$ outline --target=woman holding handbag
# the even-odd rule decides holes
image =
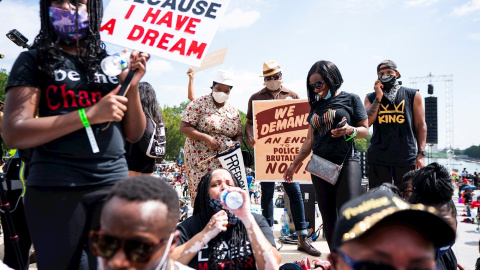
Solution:
[[[307,93],[311,109],[307,120],[310,124],[307,137],[294,161],[284,173],[284,180],[289,183],[293,181],[293,175],[299,165],[313,152],[312,159],[307,169],[310,172],[322,218],[329,247],[332,248],[332,235],[338,212],[343,203],[360,194],[361,186],[361,172],[358,153],[354,146],[354,138],[365,138],[368,133],[368,120],[363,104],[358,95],[345,92],[340,90],[343,80],[340,72],[334,63],[327,61],[318,61],[309,70],[307,78]]]

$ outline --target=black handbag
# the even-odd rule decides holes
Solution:
[[[249,149],[247,144],[242,140],[242,141],[245,146],[247,150],[241,150],[243,158],[245,168],[250,167],[254,165],[254,159],[252,154],[251,153],[250,149]]]

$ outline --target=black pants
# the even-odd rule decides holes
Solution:
[[[415,165],[409,166],[389,166],[377,165],[369,163],[369,189],[377,187],[384,183],[388,183],[393,184],[398,187],[400,187],[402,183],[402,177],[408,172],[415,169]]]
[[[337,220],[339,210],[342,205],[349,200],[360,195],[361,193],[361,173],[359,161],[345,161],[344,165],[340,174],[337,183],[333,185],[314,175],[311,175],[317,198],[318,205],[322,216],[324,230],[326,239],[331,251],[332,249],[332,242],[334,226]]]
[[[18,243],[23,262],[23,267],[19,268],[17,260],[17,255],[13,244],[10,239],[11,235],[8,229],[7,222],[5,215],[1,213],[1,219],[4,236],[4,244],[5,252],[3,260],[4,263],[11,268],[16,269],[28,269],[29,261],[29,253],[32,243],[24,211],[23,199],[19,200],[15,210],[14,211],[15,206],[19,197],[21,196],[22,190],[11,190],[6,193],[8,202],[11,206],[10,211],[14,210],[11,214],[11,216],[13,223],[14,229],[19,238],[19,242]]]
[[[88,186],[86,187],[27,187],[25,198],[25,211],[30,231],[35,249],[37,264],[39,269],[79,269],[80,263],[82,256],[86,252],[90,269],[97,269],[95,256],[90,252],[88,244],[88,232],[99,225],[101,211],[106,198],[112,187],[113,186]]]

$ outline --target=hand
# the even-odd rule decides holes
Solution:
[[[187,75],[188,75],[190,80],[193,80],[194,78],[194,73],[192,68],[189,68],[188,72],[187,70]]]
[[[424,156],[420,154],[418,154],[416,159],[415,170],[420,169],[425,167],[425,156]]]
[[[378,100],[381,100],[383,96],[383,87],[384,87],[380,80],[376,80],[375,82],[374,89],[376,93]]]
[[[209,135],[209,139],[206,142],[211,149],[215,151],[219,149],[219,145],[218,141],[214,138],[210,136]]]
[[[293,181],[293,175],[296,169],[296,166],[293,165],[293,162],[287,169],[284,173],[283,177],[285,182],[290,183],[294,182]]]
[[[149,59],[150,57],[148,53],[139,52],[135,50],[130,54],[130,67],[121,72],[120,77],[121,81],[123,82],[127,75],[130,69],[136,71],[131,83],[132,86],[136,86],[146,72],[146,63]]]
[[[252,136],[248,136],[248,142],[251,147],[254,147],[256,142],[255,138]]]
[[[237,209],[234,210],[229,208],[223,203],[221,203],[224,208],[230,211],[236,216],[240,219],[246,218],[251,214],[250,209],[250,202],[249,193],[245,190],[241,188],[237,187],[233,187],[227,186],[226,190],[230,192],[234,191],[240,193],[242,196],[244,202],[242,206]]]
[[[206,234],[209,234],[211,240],[212,239],[217,236],[220,232],[223,232],[227,230],[228,220],[228,216],[225,211],[221,210],[212,216],[210,220],[207,224],[204,230]]]
[[[127,109],[126,105],[128,101],[127,97],[117,95],[121,85],[118,85],[115,89],[102,98],[94,105],[85,109],[86,114],[90,124],[96,124],[114,121],[118,122],[122,120],[124,116]]]
[[[343,127],[334,129],[331,130],[332,136],[333,138],[337,138],[346,135],[344,136],[348,136],[348,134],[352,134],[353,130],[353,127],[349,126],[348,123],[345,123],[345,125]],[[344,120],[347,118],[343,117],[342,120]]]

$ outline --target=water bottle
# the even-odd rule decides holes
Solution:
[[[129,54],[125,51],[121,53],[116,53],[112,55],[108,56],[101,61],[101,67],[103,72],[108,76],[116,76],[118,75],[129,66]]]
[[[287,208],[284,208],[284,212],[281,217],[282,226],[281,230],[281,234],[282,236],[286,236],[290,235],[289,224],[290,222],[287,211]]]
[[[222,192],[220,197],[222,202],[227,205],[227,207],[234,210],[240,208],[243,204],[243,199],[242,195],[238,192],[232,191],[234,192],[229,192],[226,190],[222,191]]]

